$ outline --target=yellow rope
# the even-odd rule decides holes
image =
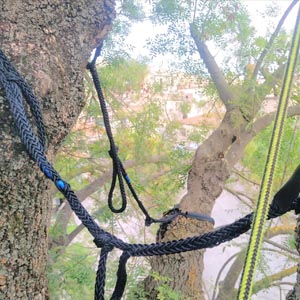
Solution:
[[[284,123],[286,115],[288,100],[299,49],[300,39],[300,5],[299,8],[290,51],[284,79],[277,111],[270,145],[266,164],[255,214],[254,217],[251,234],[242,275],[242,277],[238,294],[238,300],[250,300],[252,291],[254,275],[256,268],[259,254],[262,243],[265,224],[267,218],[272,190],[274,173],[276,167],[279,151]]]

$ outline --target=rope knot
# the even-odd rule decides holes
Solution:
[[[99,248],[101,248],[107,252],[108,252],[112,251],[114,247],[112,243],[112,239],[111,236],[106,233],[102,233],[94,239],[94,241],[95,245]]]
[[[110,150],[108,152],[111,158],[114,159],[114,155],[117,155],[119,149],[116,145],[115,148],[115,152],[111,146]]]

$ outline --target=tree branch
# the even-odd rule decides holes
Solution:
[[[260,186],[260,183],[257,182],[250,179],[236,169],[232,169],[234,170],[232,172],[244,180],[254,185],[259,186]]]
[[[264,50],[262,51],[260,56],[257,61],[255,68],[253,72],[252,79],[256,79],[258,73],[260,69],[264,59],[271,47],[281,28],[285,20],[293,8],[298,2],[298,0],[294,0],[289,6],[282,16],[277,26]]]
[[[105,172],[91,183],[84,188],[77,192],[76,194],[80,202],[84,201],[86,198],[98,190],[107,183],[110,179],[112,175],[112,171],[110,170]],[[65,204],[59,212],[56,219],[54,226],[57,226],[64,236],[66,232],[67,225],[72,214],[72,210],[66,201]],[[137,162],[134,160],[125,161],[124,166],[126,168],[130,168],[140,164],[153,163],[163,162],[167,157],[164,155],[155,155],[150,157],[142,162]],[[65,242],[69,243],[68,241]],[[50,247],[51,249],[51,244]]]
[[[278,225],[280,226],[271,227],[271,228],[267,230],[265,237],[269,239],[276,236],[281,235],[293,234],[294,232],[294,225]]]
[[[92,182],[87,186],[76,193],[77,196],[80,201],[82,201],[95,192],[101,187],[111,178],[112,174],[112,170],[108,170]],[[138,163],[134,160],[130,160],[125,162],[124,165],[125,168],[130,168],[134,166],[139,165],[151,163],[155,163],[162,162],[166,157],[163,155],[157,155],[150,157],[142,162],[138,162]]]
[[[200,34],[195,25],[190,23],[190,32],[193,39],[196,45],[198,52],[204,63],[215,85],[219,95],[227,110],[228,111],[233,108],[233,104],[229,102],[233,99],[233,94],[230,90],[229,86],[222,72],[216,62],[214,58],[211,54],[205,42],[201,40]]]
[[[279,272],[271,275],[260,280],[255,283],[253,287],[253,294],[257,294],[260,291],[268,288],[272,286],[274,281],[280,281],[280,280],[293,274],[297,271],[297,266],[294,266]]]
[[[299,256],[299,253],[297,251],[293,250],[292,250],[289,248],[285,246],[283,246],[280,244],[266,238],[264,238],[264,242],[269,244],[280,249],[281,250],[285,251],[283,252],[288,252],[288,253],[293,255],[297,257]]]
[[[225,265],[227,265],[229,261],[236,257],[227,274],[223,281],[219,285],[219,290],[218,295],[215,299],[214,296],[212,299],[220,300],[229,299],[235,299],[237,291],[234,287],[237,281],[243,266],[244,262],[245,250],[243,250],[229,258]],[[285,270],[269,276],[264,278],[256,283],[255,284],[256,288],[256,292],[253,291],[253,294],[257,293],[261,290],[270,287],[273,281],[277,281],[292,274],[296,272],[296,266]],[[283,246],[277,243],[264,238],[264,242],[268,243],[276,247],[285,252],[288,251],[289,253],[298,257],[298,253]],[[217,287],[220,274],[219,274],[215,284],[215,288],[216,290]],[[273,251],[272,249],[267,251]],[[226,266],[224,266],[220,269],[222,269]],[[266,285],[267,282],[270,285]],[[233,287],[230,289],[227,287]],[[214,291],[215,296],[215,290]]]
[[[219,290],[218,295],[215,299],[217,300],[232,299],[236,298],[236,291],[234,287],[239,277],[244,263],[245,253],[245,248],[238,253],[238,254],[236,258],[230,267],[224,279],[219,285]]]
[[[251,132],[252,132],[252,137],[256,135],[259,132],[264,129],[269,125],[271,124],[271,123],[274,119],[276,112],[272,112],[256,120],[253,124]],[[292,117],[300,114],[300,105],[296,105],[288,108],[287,113],[287,117]]]
[[[264,129],[271,124],[274,119],[276,112],[271,112],[258,119],[252,124],[251,128],[240,133],[239,139],[233,143],[231,148],[227,153],[225,157],[229,167],[231,168],[240,160],[242,155],[243,155],[243,151],[248,144],[260,131]],[[295,105],[288,108],[287,113],[287,117],[291,117],[295,116],[300,115],[300,105]]]
[[[248,207],[248,208],[252,209],[254,207],[248,203],[248,202],[244,200],[242,196],[237,192],[232,189],[229,188],[225,186],[224,189],[225,190],[227,191],[235,197],[242,203]],[[253,201],[251,200],[251,204],[253,204]],[[246,197],[249,199],[250,199],[248,196]]]
[[[216,297],[217,286],[218,287],[221,275],[226,266],[235,258],[239,255],[241,255],[240,253],[242,252],[238,252],[234,254],[226,260],[226,261],[222,266],[219,271],[215,282],[212,296],[212,300],[218,299]],[[228,271],[227,275],[229,273]],[[219,299],[219,294],[218,297]],[[220,292],[219,293],[220,295]]]
[[[67,235],[67,237],[63,246],[63,249],[65,249],[73,240],[84,228],[85,230],[85,227],[82,223],[78,225],[71,233]]]

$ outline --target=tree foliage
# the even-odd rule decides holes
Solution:
[[[245,149],[245,154],[241,162],[244,177],[257,181],[261,179],[272,126],[269,120],[259,123],[267,115],[261,107],[268,93],[277,97],[282,83],[282,75],[286,62],[290,36],[286,31],[282,30],[273,36],[274,31],[268,30],[265,36],[259,36],[252,25],[249,14],[243,2],[237,0],[227,1],[207,1],[153,0],[150,19],[161,29],[148,44],[153,57],[168,54],[172,54],[173,62],[169,72],[185,73],[187,79],[192,74],[199,82],[201,90],[212,104],[224,104],[220,117],[235,111],[229,122],[232,130],[228,134],[229,146],[221,149],[217,154],[219,159],[223,158],[234,165],[239,160],[231,157],[240,157]],[[198,145],[204,142],[210,132],[207,126],[199,127],[186,131],[182,123],[170,119],[165,112],[165,102],[175,95],[168,94],[169,86],[162,80],[149,80],[150,70],[145,64],[129,58],[125,50],[124,37],[128,34],[131,23],[142,20],[145,16],[141,9],[141,3],[127,0],[119,2],[120,18],[116,21],[114,33],[105,45],[99,71],[108,105],[120,157],[131,164],[128,172],[137,191],[149,209],[151,214],[157,217],[176,203],[176,196],[185,186],[190,169],[192,152],[186,145],[185,141],[193,141]],[[81,190],[92,181],[103,177],[103,184],[90,195],[94,199],[93,212],[109,230],[122,236],[128,231],[125,223],[131,221],[140,224],[143,217],[138,214],[135,204],[131,201],[129,209],[122,218],[113,216],[105,207],[106,195],[109,187],[107,173],[110,168],[108,150],[109,146],[106,139],[96,97],[89,76],[86,80],[87,104],[80,119],[80,126],[76,127],[63,147],[56,164],[60,171],[72,180],[72,185]],[[280,186],[295,167],[295,163],[299,160],[298,150],[300,141],[293,133],[298,132],[298,122],[295,118],[289,120],[285,129],[280,162],[277,170],[276,187]],[[153,272],[151,277],[158,282],[158,299],[179,299],[179,293],[170,289],[170,277]],[[50,277],[57,273],[64,274],[64,268],[68,267],[68,251],[59,249],[69,244],[58,244],[60,257],[55,258],[50,268]],[[56,213],[54,223],[52,240],[67,239],[69,234],[67,228],[75,225],[69,218],[59,231],[60,215]],[[80,285],[80,278],[88,277],[93,261],[89,260],[87,269],[76,268],[78,274],[67,277],[66,282],[76,281]],[[137,226],[138,230],[124,236],[131,241],[135,241],[136,236],[143,235],[145,241],[152,238],[155,232],[142,229]],[[139,268],[132,268],[131,277],[141,279],[149,268],[148,264],[141,264]],[[190,106],[178,92],[178,108],[184,116],[190,112]],[[299,103],[299,88],[295,87],[290,98],[295,106]],[[268,7],[266,13],[272,17],[277,16],[278,12],[277,7]],[[215,54],[209,62],[209,47]],[[66,288],[66,293],[71,296],[73,291]],[[121,201],[118,192],[114,201]],[[212,75],[215,70],[220,77]],[[268,274],[261,274],[268,279]],[[212,61],[216,64],[211,68]],[[260,284],[258,290],[263,288]]]
[[[150,43],[152,52],[152,55],[171,53],[174,58],[174,66],[178,68],[183,68],[190,73],[208,77],[208,73],[199,59],[199,54],[190,34],[190,26],[196,27],[202,39],[209,42],[219,49],[226,49],[226,51],[222,51],[223,60],[222,61],[223,69],[229,73],[233,71],[241,71],[249,61],[244,61],[249,59],[253,52],[250,41],[253,37],[254,29],[251,25],[249,16],[243,4],[239,1],[187,1],[165,0],[153,1],[153,11],[152,18],[154,23],[163,26],[163,32],[156,35]]]
[[[160,217],[165,210],[169,209],[175,204],[174,199],[179,190],[184,187],[186,174],[190,165],[190,161],[192,152],[182,147],[177,147],[181,141],[175,137],[182,127],[179,123],[168,119],[163,112],[163,100],[161,96],[162,90],[157,93],[155,85],[151,80],[147,81],[148,67],[134,60],[119,59],[99,65],[99,74],[102,79],[102,85],[110,113],[111,123],[121,159],[125,162],[130,162],[131,166],[127,171],[138,194],[153,217]],[[105,175],[111,168],[108,143],[97,98],[88,76],[86,80],[87,98],[87,104],[79,118],[78,123],[65,141],[56,160],[56,167],[59,171],[79,192],[87,187],[95,180],[103,178],[103,184],[95,189],[95,193],[88,193],[82,200],[87,203],[93,199],[93,205],[89,204],[90,210],[106,229],[134,242],[141,241],[136,237],[144,235],[145,241],[150,241],[155,229],[145,230],[143,223],[144,217],[130,197],[128,210],[121,216],[114,216],[109,210],[106,204],[109,187],[110,177]],[[95,267],[95,252],[89,255],[87,247],[88,242],[80,243],[82,248],[71,263],[68,259],[79,244],[69,243],[83,239],[74,234],[79,227],[71,215],[65,220],[68,209],[67,205],[59,203],[53,215],[52,225],[50,236],[51,244],[49,266],[49,278],[50,290],[54,297],[59,297],[60,292],[73,297],[75,290],[74,284],[81,286],[80,294],[86,292],[86,287],[82,276],[89,276]],[[140,264],[136,264],[128,276],[134,281],[137,275],[144,276],[147,269],[147,263],[142,260]],[[108,289],[113,288],[113,270],[108,278]],[[126,222],[139,224],[133,231],[127,228]],[[77,263],[84,257],[84,261],[71,272],[71,264]],[[115,192],[114,203],[120,201],[120,194]],[[65,279],[60,283],[59,277]],[[57,284],[61,285],[59,290]]]

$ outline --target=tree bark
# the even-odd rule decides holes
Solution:
[[[12,0],[2,0],[0,7],[0,47],[13,63],[17,69],[29,83],[40,100],[47,132],[48,148],[47,155],[50,161],[54,160],[55,154],[61,143],[72,127],[84,104],[83,71],[92,49],[102,42],[110,29],[112,20],[114,16],[114,0],[69,1],[55,0],[51,1],[39,0],[34,1]],[[0,89],[0,214],[0,299],[44,300],[49,298],[45,272],[47,257],[47,250],[48,228],[51,204],[50,198],[51,188],[49,184],[35,165],[30,159],[22,146],[13,122],[5,96]]]
[[[224,154],[233,142],[233,136],[238,134],[235,128],[231,126],[231,119],[234,113],[239,113],[232,111],[226,114],[222,123],[202,145],[197,149],[189,176],[187,184],[188,191],[181,201],[180,205],[181,211],[199,212],[210,215],[216,199],[222,192],[225,182],[229,178],[230,170],[227,163],[224,159]],[[202,288],[202,283],[203,257],[204,250],[172,255],[165,257],[156,257],[151,259],[152,269],[162,275],[172,279],[168,284],[172,290],[178,291],[181,295],[181,299],[204,299]],[[164,229],[164,235],[159,235],[159,241],[163,241],[175,239],[184,238],[188,236],[199,235],[212,230],[212,224],[183,218],[179,218]],[[156,299],[157,289],[158,283],[151,276],[145,281],[146,289],[150,294],[150,299]]]
[[[205,44],[206,43],[195,41],[198,48],[205,47],[198,51],[214,81],[221,99],[223,100],[227,110],[218,128],[198,147],[193,160],[192,167],[189,173],[187,184],[187,193],[180,202],[180,208],[183,212],[187,211],[192,212],[199,212],[210,215],[216,199],[222,192],[224,185],[230,174],[230,169],[234,166],[229,166],[225,158],[226,153],[234,143],[238,143],[240,134],[244,130],[247,123],[243,117],[241,111],[232,105],[234,96],[231,92],[225,78]],[[181,299],[204,299],[202,288],[203,250],[162,257],[156,257],[151,260],[152,269],[164,276],[173,279],[167,283],[172,290],[178,291],[181,295]],[[159,235],[159,241],[164,241],[172,239],[177,239],[195,235],[199,235],[212,230],[212,224],[205,222],[177,219],[170,225],[163,229],[164,235]],[[149,276],[145,281],[145,288],[149,295],[149,299],[156,299],[157,295],[157,288],[159,284],[153,277]],[[196,35],[192,28],[192,37],[197,40],[198,36]]]
[[[199,212],[210,215],[217,198],[221,193],[233,167],[240,159],[246,146],[257,133],[271,122],[273,116],[271,114],[263,119],[259,119],[255,122],[257,114],[266,95],[270,93],[275,76],[282,73],[279,67],[262,85],[254,81],[249,89],[249,82],[232,87],[228,83],[222,71],[211,54],[205,42],[201,37],[195,24],[190,24],[190,32],[198,52],[216,88],[220,99],[224,105],[226,112],[220,126],[197,148],[187,182],[187,193],[180,202],[180,208],[183,212],[188,211]],[[204,299],[201,282],[203,267],[203,250],[183,254],[171,255],[167,257],[156,257],[151,260],[152,270],[171,279],[165,284],[182,295],[180,299]],[[210,230],[212,225],[205,222],[198,222],[178,219],[165,228],[160,229],[165,233],[159,236],[159,241],[164,241],[172,239],[184,238],[193,235],[199,235]],[[149,295],[149,299],[156,299],[158,291],[159,282],[150,276],[145,281],[145,288]],[[282,24],[279,24],[268,45],[270,48]],[[197,279],[195,280],[191,286],[191,278]],[[259,64],[261,65],[264,57],[263,55]]]

